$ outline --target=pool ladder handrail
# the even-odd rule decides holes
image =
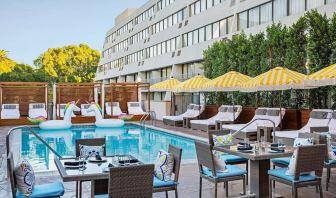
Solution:
[[[149,117],[152,126],[155,126],[156,114],[156,112],[154,111],[149,111],[144,114],[142,116],[140,120],[140,125],[143,127],[147,126],[146,125],[146,121],[148,118]]]
[[[236,136],[238,133],[242,132],[242,130],[246,128],[256,121],[260,120],[267,121],[271,122],[273,126],[273,144],[275,140],[275,133],[276,129],[275,122],[273,120],[264,118],[257,118],[253,120],[248,123],[243,127],[237,131],[232,134],[232,136]]]
[[[31,133],[33,135],[40,141],[53,153],[59,158],[62,159],[63,157],[56,151],[41,137],[35,132],[33,130],[31,127],[24,125],[26,126],[15,127],[10,129],[6,137],[7,151],[7,156],[9,153],[9,146],[10,142],[9,141],[9,137],[14,130],[19,129],[25,128],[28,129],[29,133]]]

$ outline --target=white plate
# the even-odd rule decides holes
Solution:
[[[100,162],[105,162],[108,160],[104,157],[102,157],[102,160],[98,160],[95,158],[89,158],[88,161],[91,162],[99,163]]]
[[[285,151],[277,151],[269,149],[268,152],[271,153],[283,153]]]
[[[64,165],[65,168],[70,169],[78,169],[83,167],[83,165],[74,166],[70,166]]]

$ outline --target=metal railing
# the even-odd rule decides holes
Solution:
[[[10,136],[13,132],[14,131],[20,129],[28,129],[28,132],[33,135],[40,141],[53,153],[59,158],[62,158],[62,156],[56,151],[41,137],[34,131],[33,130],[31,127],[27,126],[21,126],[19,127],[15,127],[9,130],[9,131],[6,137],[7,154],[8,156],[10,150],[9,145],[11,144],[10,140]]]
[[[243,131],[241,130],[243,130],[249,126],[256,121],[260,120],[267,121],[271,122],[273,126],[273,144],[275,139],[274,137],[275,137],[276,126],[274,121],[269,119],[263,118],[257,118],[248,123],[243,127],[237,131],[232,134],[232,136],[234,136],[239,135],[237,134]]]
[[[153,126],[155,126],[156,118],[156,112],[154,111],[149,111],[144,114],[143,115],[140,120],[140,124],[143,128],[144,127],[146,126],[146,122],[148,118],[150,119],[152,127]]]

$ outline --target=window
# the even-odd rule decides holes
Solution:
[[[195,5],[195,15],[199,14],[201,11],[201,5],[200,1],[197,1]]]
[[[193,31],[193,43],[195,44],[199,43],[198,38],[199,40],[199,35],[198,30],[194,30],[196,31]]]
[[[305,0],[289,0],[289,14],[292,15],[300,13],[305,11]]]
[[[207,4],[206,0],[201,0],[201,12],[205,11],[207,9],[206,6],[206,2]]]
[[[172,26],[173,24],[172,16],[169,16],[168,19],[168,27]]]
[[[220,1],[222,0],[214,0],[214,5],[216,5],[222,2]]]
[[[225,19],[223,20],[221,20],[220,23],[220,36],[223,36],[227,34],[227,20]]]
[[[242,30],[247,28],[247,11],[243,12],[238,14],[238,30]]]
[[[274,16],[274,20],[279,20],[279,19],[284,17],[287,16],[287,0],[274,0],[273,3]]]
[[[162,54],[165,54],[167,52],[166,47],[166,42],[162,42]]]
[[[213,0],[207,0],[207,9],[212,7],[213,5]]]
[[[158,55],[160,55],[164,52],[162,52],[162,46],[160,42],[158,45]]]
[[[257,8],[250,9],[249,12],[249,26],[247,27],[252,27],[258,25],[259,25],[259,7],[255,7]]]
[[[206,41],[205,40],[205,27],[203,27],[199,29],[199,43]]]
[[[181,11],[180,10],[177,14],[178,19],[177,17],[177,19],[178,23],[182,21],[183,21],[183,12]]]
[[[270,2],[260,6],[260,24],[266,23],[272,21],[272,2]]]
[[[177,14],[176,12],[173,16],[173,24],[177,24],[178,22]]]
[[[307,10],[319,7],[320,6],[324,5],[324,0],[306,0],[307,4]]]
[[[172,38],[174,39],[171,39],[171,51],[175,51],[176,49],[176,38]]]
[[[207,40],[211,40],[212,38],[212,25],[211,24],[205,27],[206,28],[205,33],[205,39]]]
[[[195,14],[195,4],[191,4],[190,7],[190,16],[196,15]]]
[[[183,42],[182,46],[184,47],[188,46],[188,34],[184,34],[183,37],[182,41],[183,39],[182,43]]]
[[[228,32],[226,33],[232,33],[233,31],[233,19],[234,21],[233,16],[229,17],[227,19],[227,24]]]
[[[219,26],[219,22],[215,22],[217,23],[213,23],[213,28],[212,26],[213,30],[213,37],[211,38],[215,39],[213,38],[218,38],[220,33]]]
[[[188,35],[188,46],[194,45],[193,44],[193,32],[189,32]]]
[[[336,0],[326,0],[327,5],[328,4],[331,3],[335,3],[336,1]]]

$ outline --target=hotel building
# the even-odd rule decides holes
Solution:
[[[280,22],[289,26],[293,23],[308,10],[315,9],[322,13],[326,13],[330,18],[336,10],[336,0],[150,0],[138,9],[128,8],[115,19],[115,26],[107,32],[95,81],[106,83],[115,82],[143,82],[156,83],[172,77],[182,81],[203,73],[202,66],[203,53],[213,42],[229,38],[243,30],[247,34],[254,34],[265,30],[269,24]],[[161,106],[170,100],[170,93],[154,93],[151,99],[153,108],[165,109],[158,113],[159,118],[170,111],[168,104]]]

